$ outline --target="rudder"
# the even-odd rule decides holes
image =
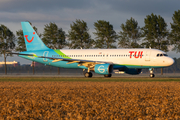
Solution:
[[[49,49],[43,42],[39,37],[35,31],[32,27],[29,22],[21,22],[22,27],[23,31],[24,38],[26,46],[26,50],[28,51],[39,50],[44,50]]]

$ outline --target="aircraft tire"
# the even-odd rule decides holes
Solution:
[[[93,74],[91,72],[87,72],[83,75],[85,75],[85,77],[92,77]]]
[[[113,75],[111,74],[106,74],[108,75],[104,75],[104,77],[111,77]]]
[[[149,78],[154,78],[156,76],[153,74],[148,75],[151,77]]]
[[[92,77],[93,75],[90,71],[89,73],[89,77]]]

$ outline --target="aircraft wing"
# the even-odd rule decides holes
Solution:
[[[65,61],[67,61],[66,65],[67,64],[78,63],[78,66],[93,67],[94,67],[95,64],[101,64],[105,63],[114,64],[112,62],[102,61],[97,61],[89,60],[75,59],[60,58],[51,57],[39,56],[37,57],[40,58],[45,58],[53,60],[52,62]]]
[[[12,54],[20,55],[29,56],[33,56],[37,58],[45,58],[53,60],[52,62],[67,61],[66,65],[67,64],[78,63],[78,66],[93,67],[97,64],[101,64],[105,63],[114,64],[112,62],[106,61],[97,61],[89,60],[75,59],[60,58],[52,57],[38,56],[35,54],[30,54],[16,53],[9,53]]]

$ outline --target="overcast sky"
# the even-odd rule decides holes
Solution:
[[[144,18],[152,13],[157,15],[161,15],[165,20],[168,25],[168,29],[170,29],[170,22],[172,22],[172,17],[175,11],[180,10],[180,0],[0,0],[0,24],[3,24],[13,31],[14,33],[21,28],[20,21],[30,21],[33,25],[37,27],[39,32],[43,34],[44,25],[50,22],[54,22],[61,28],[67,32],[70,28],[70,24],[77,19],[84,20],[87,24],[90,30],[91,35],[94,30],[94,23],[98,20],[104,20],[108,21],[113,25],[116,32],[120,32],[120,25],[132,17],[138,21],[140,27],[144,27]],[[176,54],[175,52],[168,52],[169,56],[179,58],[180,54]],[[30,63],[30,61],[26,61],[17,57],[13,57],[16,61],[20,61],[22,63]],[[3,61],[2,57],[0,57],[0,61]],[[12,60],[12,58],[8,58],[8,60]]]

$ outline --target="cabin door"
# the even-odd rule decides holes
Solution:
[[[43,54],[44,57],[48,57],[48,55],[49,51],[45,51]],[[47,58],[43,58],[43,59],[44,62],[48,62],[48,59]]]
[[[146,52],[145,57],[145,61],[150,61],[150,57],[151,51],[149,50],[147,51]]]

